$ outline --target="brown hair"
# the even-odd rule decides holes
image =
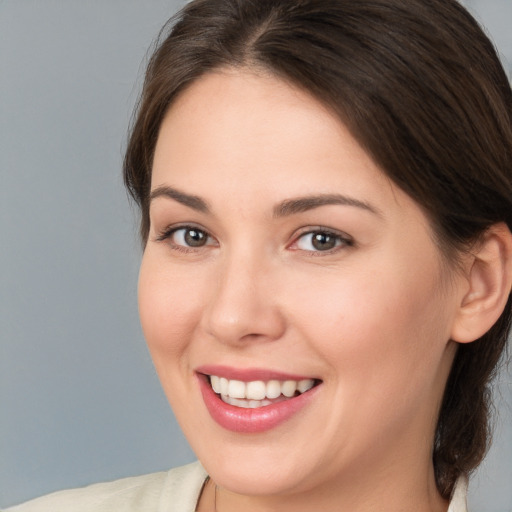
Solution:
[[[163,116],[179,92],[204,73],[224,67],[263,69],[308,91],[335,112],[383,171],[422,207],[430,219],[443,254],[453,257],[493,224],[503,221],[512,229],[512,91],[493,46],[473,18],[454,0],[193,0],[165,26],[155,52],[151,58],[125,158],[124,173],[126,186],[142,210],[141,233],[144,244],[149,231],[149,195],[153,154]],[[512,305],[510,296],[504,312],[489,332],[476,342],[460,346],[448,381],[436,429],[433,456],[438,488],[443,497],[448,497],[459,474],[469,474],[485,456],[489,435],[489,385],[504,349],[511,323]]]

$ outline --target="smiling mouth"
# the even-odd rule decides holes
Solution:
[[[270,380],[268,381],[258,380],[246,382],[213,375],[208,375],[208,381],[211,387],[224,403],[237,407],[248,409],[254,409],[269,406],[281,402],[286,401],[305,393],[317,385],[320,382],[314,379],[290,380]]]

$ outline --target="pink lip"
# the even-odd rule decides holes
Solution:
[[[195,372],[207,375],[214,375],[232,380],[239,380],[245,382],[260,380],[266,381],[273,380],[278,380],[282,381],[291,380],[295,380],[297,381],[314,378],[310,376],[303,376],[291,374],[264,369],[252,368],[242,369],[219,365],[205,365],[197,368]]]
[[[320,386],[316,386],[301,395],[267,406],[251,409],[236,407],[223,402],[219,396],[212,389],[206,376],[198,373],[198,379],[204,402],[212,418],[222,427],[233,432],[244,433],[257,433],[264,432],[276,427],[289,419],[307,406],[316,393]],[[275,373],[271,372],[274,379],[281,380],[281,378],[277,378]],[[300,379],[291,379],[289,375],[286,380],[302,380]],[[215,371],[212,375],[219,375]],[[226,374],[221,371],[222,376]]]

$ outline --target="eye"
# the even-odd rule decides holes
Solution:
[[[343,246],[353,246],[353,241],[348,236],[326,230],[317,230],[313,231],[310,231],[300,236],[293,245],[296,249],[313,252],[328,252]]]
[[[157,241],[169,241],[171,246],[172,247],[179,250],[196,249],[210,245],[215,245],[215,240],[204,230],[194,226],[183,226],[179,227],[170,228],[161,234],[157,239]]]
[[[208,241],[208,236],[206,232],[192,227],[188,227],[175,230],[171,235],[172,242],[176,244],[181,246],[192,247],[201,247],[205,245]]]

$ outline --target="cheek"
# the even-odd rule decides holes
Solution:
[[[191,378],[192,371],[190,363],[191,342],[199,321],[203,305],[204,286],[201,279],[191,280],[189,275],[172,265],[164,258],[159,258],[147,251],[144,255],[140,269],[138,293],[141,324],[153,363],[166,396],[184,432],[194,432],[201,429],[200,419],[194,411],[195,402],[190,399],[193,384],[196,380]]]
[[[420,392],[420,387],[427,388],[432,385],[449,336],[449,317],[447,306],[439,291],[438,270],[437,260],[423,262],[429,269],[424,278],[414,271],[396,264],[396,257],[393,265],[385,265],[385,259],[365,265],[371,272],[354,268],[316,281],[315,286],[302,289],[298,288],[293,296],[297,322],[301,322],[304,333],[314,348],[331,367],[333,378],[345,381],[342,387],[345,391],[350,388],[354,396],[365,396],[369,388],[382,398],[397,392]],[[418,386],[415,391],[411,389],[416,382]]]
[[[197,326],[202,308],[202,296],[204,292],[204,287],[198,279],[191,280],[186,278],[179,269],[161,262],[155,258],[150,253],[144,255],[140,270],[138,294],[140,319],[145,338],[158,371],[163,359],[166,365],[179,362],[180,358],[187,349],[190,340],[191,334]]]
[[[360,445],[382,449],[404,435],[404,428],[411,427],[411,431],[421,429],[428,438],[431,423],[436,414],[437,402],[442,393],[446,376],[444,362],[446,340],[440,329],[434,328],[442,315],[442,310],[433,298],[439,295],[431,286],[415,286],[412,293],[407,283],[394,277],[390,279],[359,275],[357,279],[346,279],[330,290],[330,300],[322,300],[311,293],[303,298],[310,305],[309,311],[303,310],[302,317],[306,319],[303,324],[306,335],[317,354],[326,362],[329,369],[326,382],[334,394],[333,403],[344,404],[331,413],[333,420],[324,428],[335,436],[341,425],[351,439],[360,441]]]

